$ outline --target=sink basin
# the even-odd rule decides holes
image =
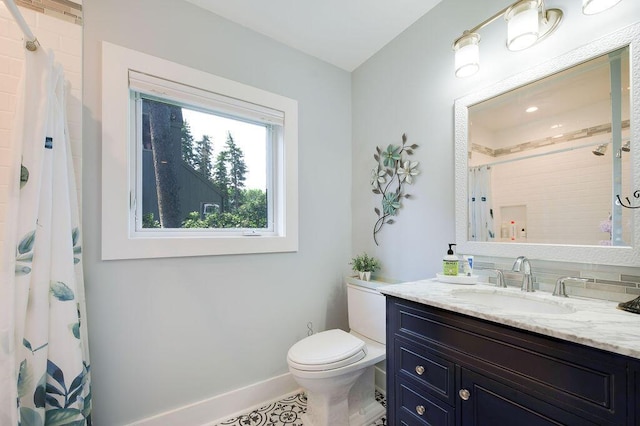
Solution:
[[[464,302],[497,309],[501,311],[524,313],[549,314],[569,314],[577,311],[570,306],[543,299],[538,299],[533,296],[527,296],[524,294],[511,294],[495,292],[461,291],[452,292],[452,295]]]

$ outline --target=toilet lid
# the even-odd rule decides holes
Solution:
[[[312,335],[298,342],[291,347],[287,357],[289,365],[294,368],[307,371],[316,371],[333,369],[349,365],[358,361],[366,356],[366,346],[365,342],[350,334],[342,330],[336,329],[322,332]]]

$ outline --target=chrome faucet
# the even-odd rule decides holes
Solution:
[[[496,287],[502,288],[506,288],[507,286],[504,279],[504,275],[502,271],[503,270],[497,269],[493,270],[492,271],[496,273]]]
[[[567,293],[566,295],[566,290],[565,281],[570,280],[581,281],[586,283],[587,279],[577,277],[565,276],[567,277],[562,277],[557,279],[555,287],[553,292],[553,296],[564,297],[568,297]]]
[[[512,272],[523,273],[523,279],[522,283],[521,290],[527,292],[533,292],[535,291],[533,283],[533,275],[531,270],[531,266],[529,260],[523,256],[519,256],[515,261],[512,268]]]

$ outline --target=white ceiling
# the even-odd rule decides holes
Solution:
[[[253,0],[185,0],[208,10],[275,40],[351,72],[436,5],[443,0]]]

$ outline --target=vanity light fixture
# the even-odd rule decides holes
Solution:
[[[512,5],[505,13],[505,19],[507,22],[507,48],[513,51],[517,51],[525,49],[535,44],[539,37],[539,32],[538,1],[534,0],[525,0]]]
[[[622,0],[583,0],[583,4],[582,8],[584,15],[591,15],[599,13],[604,11],[614,6]]]
[[[630,144],[630,140],[627,140],[620,149],[625,152],[630,152],[631,149]]]
[[[454,44],[453,48],[455,52],[455,73],[457,77],[466,77],[476,73],[479,69],[479,47],[480,35],[476,33],[466,31]]]
[[[468,77],[479,70],[479,47],[480,37],[478,31],[503,16],[507,22],[507,48],[512,51],[524,50],[542,40],[556,29],[562,20],[563,12],[559,9],[545,9],[544,0],[519,0],[469,30],[464,31],[461,37],[457,38],[452,45],[455,53],[455,73],[457,77]]]

